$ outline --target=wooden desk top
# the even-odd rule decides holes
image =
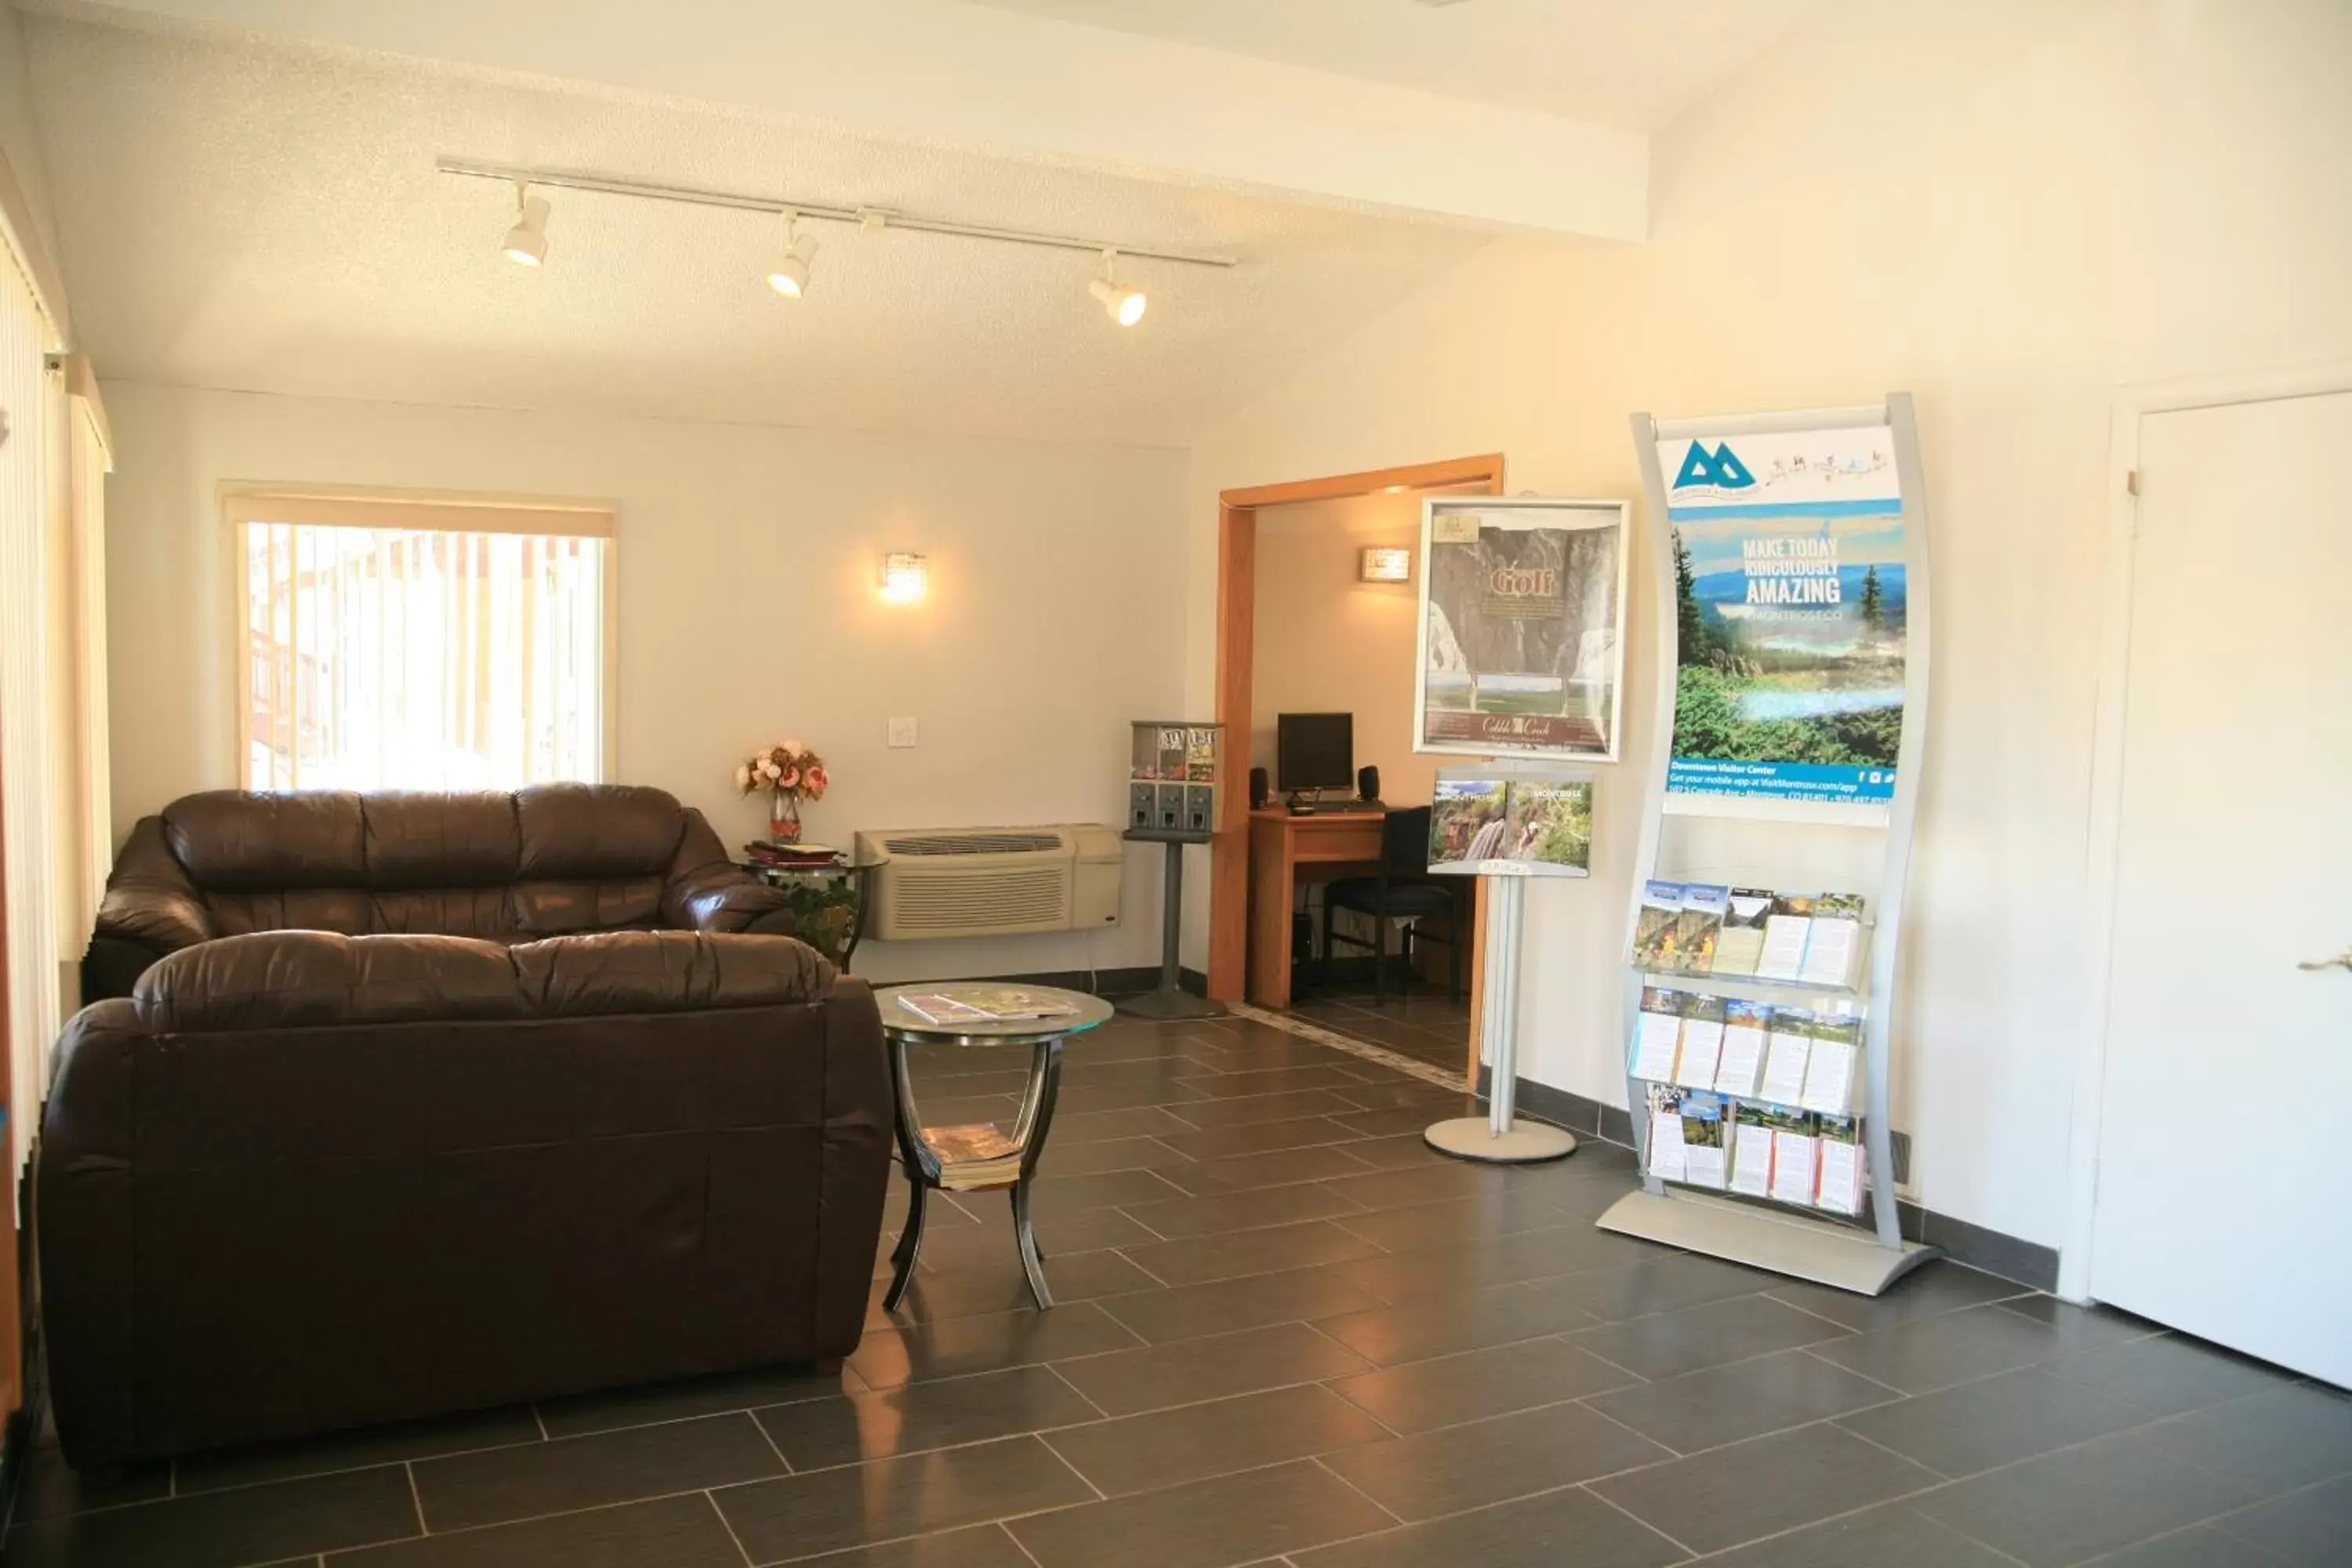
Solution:
[[[1323,810],[1311,813],[1295,813],[1279,806],[1254,807],[1250,813],[1251,819],[1300,824],[1309,826],[1328,820],[1354,823],[1384,817],[1388,810],[1382,806],[1361,806],[1350,808]]]

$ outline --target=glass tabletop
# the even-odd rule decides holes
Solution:
[[[1051,986],[970,982],[892,986],[875,993],[886,1035],[934,1043],[998,1045],[1029,1042],[1081,1033],[1101,1026],[1114,1015],[1111,1004],[1097,996]],[[1033,1011],[1030,1016],[1005,1016]]]

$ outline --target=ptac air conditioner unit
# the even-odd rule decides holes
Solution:
[[[856,834],[856,858],[876,866],[868,935],[889,941],[1034,933],[1105,928],[1118,925],[1124,850],[1118,831],[1102,824],[1034,827],[864,831]]]

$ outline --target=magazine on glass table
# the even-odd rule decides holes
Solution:
[[[967,987],[955,996],[941,993],[899,994],[898,1004],[934,1025],[946,1026],[1001,1023],[1073,1016],[1079,1011],[1075,1005],[1035,992],[1011,987]]]

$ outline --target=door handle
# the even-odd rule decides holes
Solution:
[[[2347,946],[2343,952],[2330,958],[2301,962],[2297,967],[2305,972],[2317,973],[2339,967],[2352,973],[2352,946]]]

